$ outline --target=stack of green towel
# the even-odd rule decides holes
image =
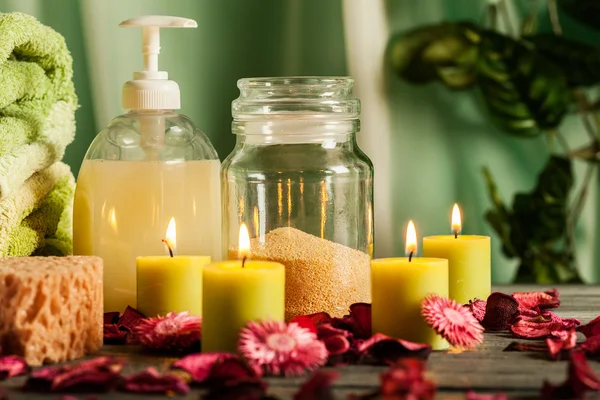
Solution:
[[[72,59],[62,36],[50,28],[41,24],[33,17],[20,13],[0,13],[0,256],[25,256],[33,254],[64,255],[71,253],[72,247],[71,209],[75,182],[69,167],[61,162],[66,146],[74,139],[77,100],[72,79]]]

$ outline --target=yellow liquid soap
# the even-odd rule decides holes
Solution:
[[[180,255],[206,255],[217,261],[222,259],[220,181],[219,176],[220,162],[216,160],[200,160],[184,162],[85,160],[79,173],[74,203],[74,253],[78,255],[97,255],[104,259],[104,311],[122,311],[129,305],[136,307],[136,256],[165,255],[165,246],[161,241],[165,236],[170,219],[176,218],[176,252]]]

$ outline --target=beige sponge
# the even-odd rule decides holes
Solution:
[[[28,363],[35,366],[45,363],[53,363],[77,358],[96,351],[103,345],[103,289],[102,285],[103,269],[102,259],[97,257],[74,257],[0,257],[0,345],[4,354],[15,354],[23,356]]]

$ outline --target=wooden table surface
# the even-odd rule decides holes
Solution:
[[[502,352],[510,342],[517,340],[505,332],[485,334],[485,344],[477,351],[452,354],[441,352],[433,352],[428,362],[428,373],[430,378],[436,382],[438,389],[437,399],[463,399],[466,391],[471,389],[483,393],[504,392],[511,398],[537,398],[544,379],[558,384],[566,378],[567,361],[549,361],[544,353]],[[561,307],[555,310],[557,314],[563,317],[575,317],[586,323],[600,314],[600,286],[557,286],[560,293]],[[375,390],[379,384],[379,374],[387,368],[371,366],[344,366],[336,369],[340,371],[340,377],[334,385],[336,398],[343,399],[350,393],[366,393]],[[100,351],[104,355],[127,355],[130,365],[124,372],[142,369],[152,364],[160,370],[166,369],[174,359],[140,353],[127,346],[106,346]],[[268,378],[269,394],[285,399],[291,399],[305,378]],[[18,390],[26,378],[20,377],[2,383],[10,400],[33,399],[59,399],[61,395],[42,395],[22,392]],[[145,399],[166,398],[163,396],[136,395],[113,392],[97,396],[102,399]],[[494,290],[509,293],[516,291],[542,290],[547,289],[530,285],[496,286]],[[181,399],[198,399],[200,391],[194,390],[186,396],[177,396]],[[593,369],[600,374],[600,361],[589,361]],[[600,399],[600,393],[590,393],[589,399]],[[84,399],[86,395],[80,395],[79,399]]]

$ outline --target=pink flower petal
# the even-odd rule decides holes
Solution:
[[[11,378],[15,376],[21,375],[29,372],[30,368],[22,357],[15,355],[8,355],[4,356],[0,356],[0,381]]]
[[[519,310],[519,303],[511,296],[498,292],[494,292],[488,298],[486,304],[486,313],[481,325],[488,331],[497,331],[506,329],[518,314]]]
[[[334,398],[331,390],[331,386],[335,380],[337,380],[340,372],[328,370],[330,371],[321,370],[313,374],[301,387],[297,393],[293,397],[294,400],[331,400]]]
[[[538,318],[525,320],[525,318],[516,322],[510,326],[510,330],[516,337],[528,339],[541,339],[552,335],[553,332],[563,330],[563,324],[560,322],[549,321],[539,316]]]
[[[508,400],[508,398],[504,393],[490,394],[479,394],[472,391],[468,391],[466,395],[466,399],[464,400]]]
[[[252,370],[245,365],[239,357],[230,353],[196,353],[184,357],[174,363],[172,367],[186,371],[190,374],[194,382],[198,384],[210,383],[215,380],[220,381],[232,379],[239,379],[256,376]],[[237,364],[237,367],[233,367],[232,364]],[[226,366],[221,366],[227,362]]]
[[[376,333],[370,338],[363,342],[358,346],[357,350],[361,358],[369,358],[378,363],[393,363],[402,358],[416,358],[426,360],[433,349],[430,345],[412,342],[400,339],[395,339],[380,333]]]
[[[141,372],[129,375],[124,377],[119,387],[121,391],[136,393],[153,393],[157,394],[162,393],[167,394],[171,393],[184,394],[188,393],[190,390],[189,386],[183,380],[176,376],[167,374],[162,375],[155,369],[150,367]]]
[[[600,377],[592,369],[589,365],[583,352],[578,351],[574,351],[570,353],[570,358],[567,381],[560,385],[555,385],[545,382],[541,393],[541,399],[549,399],[566,398],[570,399],[581,398],[589,391],[600,391]]]
[[[485,317],[486,312],[487,302],[484,300],[476,299],[473,301],[474,300],[469,301],[469,304],[464,306],[466,307],[470,310],[476,319],[481,323]]]
[[[165,316],[160,316],[153,318],[147,318],[139,320],[133,330],[133,335],[134,341],[149,349],[158,350],[188,351],[195,347],[199,347],[201,332],[201,317],[189,315],[186,311],[179,313],[169,313]]]
[[[587,338],[595,336],[600,335],[600,316],[598,316],[587,324],[579,327],[577,330],[585,335],[586,337]]]
[[[296,323],[285,324],[284,322],[272,321],[250,321],[241,331],[238,349],[240,353],[252,368],[263,370],[266,374],[291,376],[302,374],[306,371],[312,370],[324,365],[327,360],[327,351],[324,345],[313,332],[300,326]]]
[[[557,337],[550,337],[546,339],[546,343],[549,350],[550,357],[553,359],[559,359],[563,351],[572,349],[576,346],[577,336],[576,330],[572,329],[568,331],[560,331],[556,332]]]
[[[524,309],[530,309],[535,307],[544,308],[554,308],[560,306],[559,294],[556,289],[552,289],[544,292],[516,292],[511,295],[517,300],[519,304],[519,308]]]
[[[453,300],[436,295],[429,295],[423,299],[421,307],[421,313],[428,325],[432,327],[436,332],[448,341],[451,345],[466,348],[474,348],[483,342],[483,328],[469,310],[457,302]]]
[[[25,385],[25,390],[45,392],[103,392],[112,389],[117,383],[120,378],[120,373],[123,367],[123,361],[110,357],[99,357],[89,360],[83,361],[77,364],[61,366],[47,367],[41,368],[31,373]]]

